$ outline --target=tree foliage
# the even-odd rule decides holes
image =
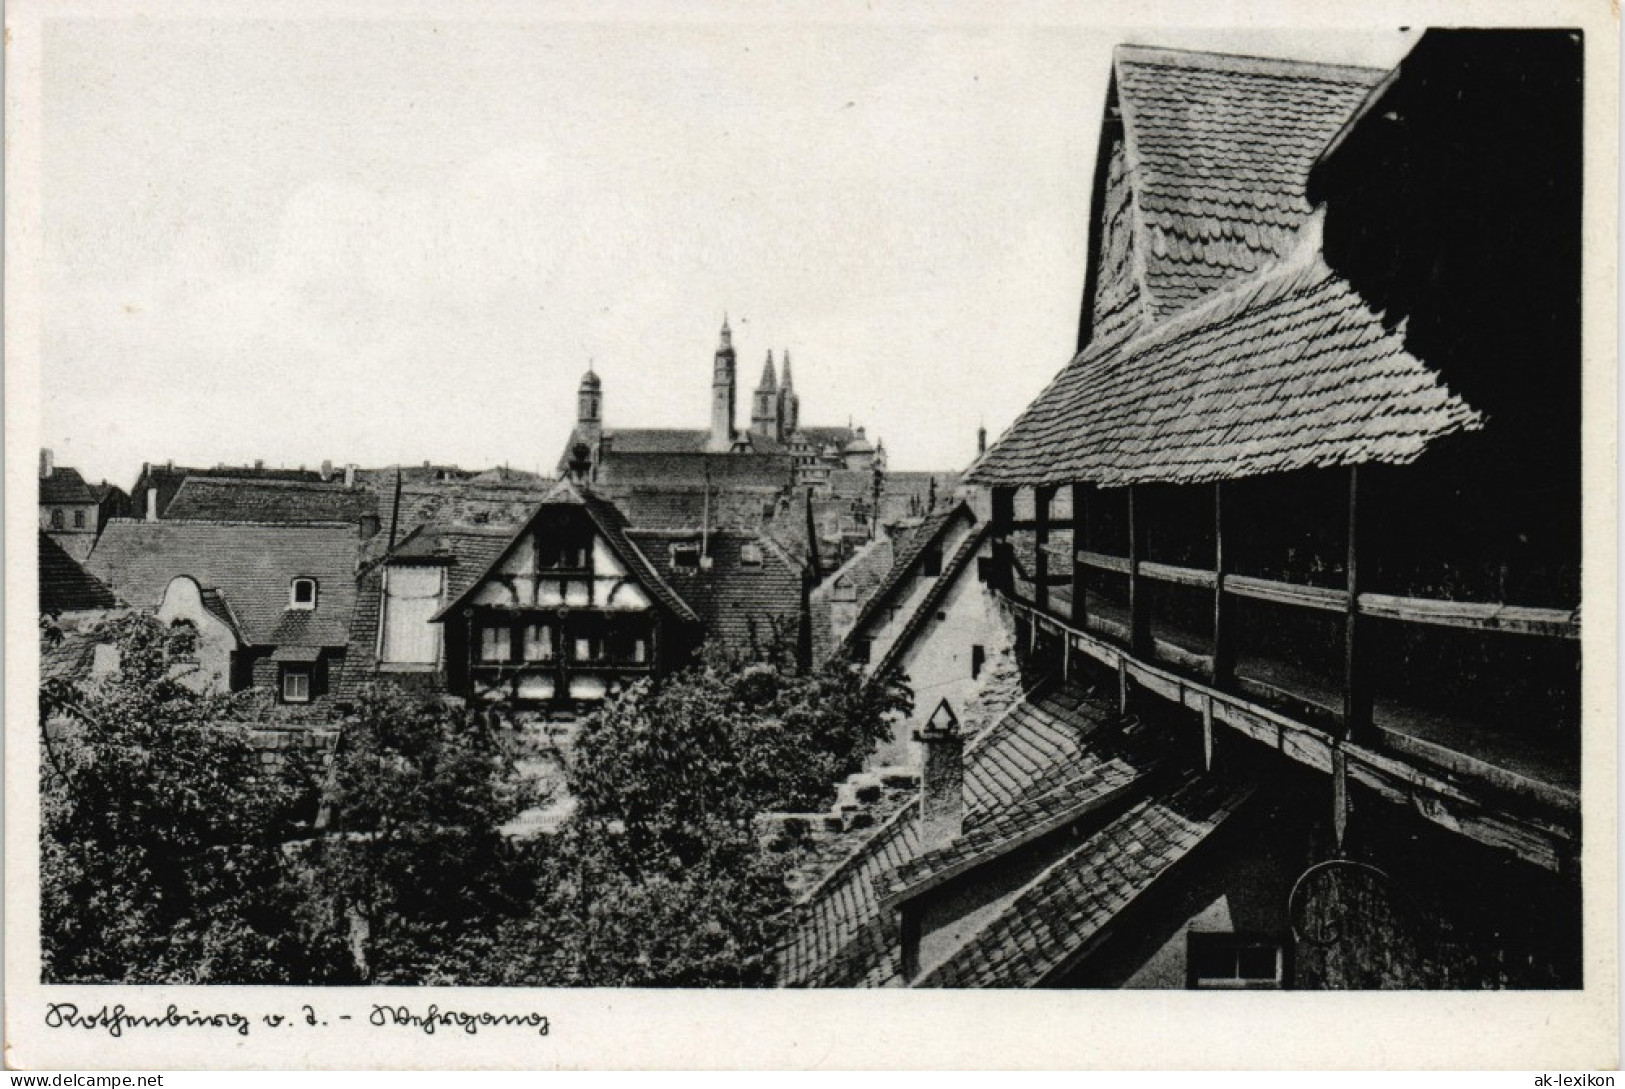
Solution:
[[[301,804],[308,801],[309,769],[292,762],[267,771],[243,731],[217,727],[235,716],[232,700],[198,694],[182,683],[194,633],[190,628],[168,628],[149,617],[131,614],[107,622],[93,635],[117,644],[120,669],[92,684],[49,681],[41,687],[41,904],[44,976],[53,982],[285,982],[311,975],[307,948],[285,923],[290,908],[282,897],[280,844],[298,831]]]

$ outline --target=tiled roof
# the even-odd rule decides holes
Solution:
[[[1155,316],[1161,318],[1189,306],[1219,288],[1289,253],[1296,231],[1312,210],[1304,190],[1315,158],[1385,73],[1381,70],[1248,57],[1120,46],[1115,53],[1115,86],[1121,108],[1138,223],[1144,281]]]
[[[255,468],[251,466],[218,466],[211,468],[172,466],[167,463],[147,463],[132,490],[132,496],[142,494],[139,505],[141,510],[132,512],[143,516],[146,511],[145,489],[156,489],[158,493],[158,513],[161,518],[166,514],[168,505],[185,480],[195,477],[227,477],[241,479],[306,481],[318,482],[322,479],[320,473],[303,469]]]
[[[291,581],[296,577],[311,577],[318,581],[317,608],[308,612],[300,642],[339,647],[347,642],[355,598],[355,570],[358,544],[355,526],[344,524],[269,525],[248,523],[143,521],[116,518],[108,523],[86,567],[134,607],[156,608],[173,577],[188,575],[204,589],[218,591],[229,603],[251,645],[274,645],[288,609]]]
[[[1069,965],[1097,939],[1106,925],[1215,830],[1251,795],[1251,787],[1244,782],[1203,775],[1191,778],[1172,791],[1145,798],[1051,865],[957,950],[915,982],[916,986],[1004,988],[1038,986]]]
[[[936,612],[938,607],[966,570],[982,543],[988,528],[985,523],[974,528],[945,562],[940,575],[919,603],[872,672],[877,677],[888,673]]]
[[[382,617],[382,593],[385,567],[389,561],[430,562],[446,565],[447,601],[462,595],[500,557],[513,537],[513,527],[492,525],[430,525],[417,527],[381,561],[371,565],[357,577],[356,601],[342,673],[330,683],[334,696],[341,699],[353,699],[363,683],[384,677],[423,689],[438,690],[444,684],[441,672],[379,674],[377,656],[379,627]]]
[[[875,473],[871,470],[832,469],[829,475],[829,487],[832,495],[844,499],[870,498],[875,491]]]
[[[663,452],[624,452],[618,445],[601,457],[599,468],[599,483],[608,487],[691,485],[709,485],[720,489],[757,488],[770,493],[789,487],[793,479],[794,459],[788,454],[756,452],[738,453],[705,453],[697,451]]]
[[[659,602],[681,620],[698,623],[698,616],[626,534],[627,524],[625,516],[608,500],[568,482],[560,482],[552,487],[526,522],[525,526],[548,505],[577,505],[584,508],[598,531],[618,557],[627,564],[637,581]],[[447,603],[436,616],[443,619],[461,604],[461,600],[497,564],[523,531],[524,526],[508,530],[503,546],[495,552],[490,561],[467,582],[452,588]]]
[[[971,477],[978,484],[1042,484],[1087,480],[1105,486],[1153,482],[1194,483],[1312,467],[1411,462],[1437,437],[1480,426],[1481,416],[1445,387],[1435,372],[1405,351],[1402,329],[1387,330],[1360,297],[1311,250],[1307,255],[1126,342],[1090,344],[1036,399],[978,464]]]
[[[605,436],[611,439],[611,454],[679,453],[696,453],[705,451],[710,438],[710,430],[698,429],[613,429],[605,432]]]
[[[853,428],[844,426],[800,426],[792,436],[792,440],[808,442],[820,449],[826,446],[833,446],[839,451],[856,436],[856,432]]]
[[[51,681],[75,682],[87,678],[92,671],[96,645],[111,640],[105,637],[99,638],[91,631],[68,631],[53,639],[41,639],[40,680],[42,684]]]
[[[40,503],[63,504],[88,504],[97,502],[97,498],[75,468],[58,466],[54,468],[50,476],[39,479]]]
[[[794,640],[801,609],[801,566],[776,543],[753,534],[714,531],[707,540],[712,563],[708,570],[676,567],[670,560],[670,546],[676,540],[699,542],[699,534],[660,533],[633,529],[627,534],[680,596],[694,608],[709,638],[718,639],[732,649],[745,652],[763,644],[769,636],[773,619],[787,626],[787,634]],[[762,555],[759,566],[744,566],[742,550],[753,543]]]
[[[851,630],[851,638],[861,637],[880,611],[888,605],[901,587],[912,577],[929,546],[939,543],[953,524],[962,519],[974,523],[975,517],[966,504],[962,502],[951,508],[933,513],[912,533],[906,542],[899,545],[894,563],[873,594],[864,604]]]
[[[885,986],[900,980],[901,956],[895,913],[881,909],[885,878],[922,854],[917,825],[917,805],[904,808],[818,884],[799,908],[798,920],[780,956],[781,982],[791,986]],[[1096,701],[1089,701],[1069,687],[1020,703],[965,747],[965,834],[1001,817],[1013,802],[1052,776],[1082,773],[1088,766],[1113,758],[1102,745],[1097,752],[1090,738],[1113,720],[1112,712]]]
[[[267,479],[190,476],[182,483],[163,514],[166,520],[221,520],[275,523],[358,521],[364,516],[378,514],[379,496],[373,492],[346,488],[341,484]]]
[[[41,614],[113,608],[118,603],[113,592],[105,583],[92,575],[45,533],[39,532],[38,537],[39,607]]]
[[[537,505],[554,487],[553,483],[513,482],[498,484],[477,484],[465,481],[425,482],[412,483],[409,478],[402,486],[399,519],[395,529],[395,540],[399,543],[415,528],[428,524],[470,526],[489,525],[515,527],[527,521]],[[394,480],[379,481],[378,506],[382,528],[388,533],[390,519],[394,516]]]

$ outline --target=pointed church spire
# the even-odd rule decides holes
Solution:
[[[783,349],[783,358],[781,387],[786,390],[793,389],[793,384],[791,372],[791,358],[789,348]]]
[[[762,391],[775,391],[778,387],[772,350],[768,349],[760,383],[758,388]]]
[[[719,350],[724,349],[731,348],[731,329],[725,312],[720,334],[720,339]]]

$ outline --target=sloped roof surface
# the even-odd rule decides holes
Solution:
[[[953,554],[945,560],[941,573],[911,615],[874,670],[876,676],[886,673],[907,650],[967,569],[986,535],[988,527],[984,524],[976,527],[963,539]]]
[[[698,533],[690,536],[633,531],[627,534],[679,595],[692,606],[709,636],[740,652],[766,645],[774,619],[787,627],[785,634],[793,641],[801,608],[801,567],[775,543],[752,534],[712,532],[707,543],[713,564],[708,570],[678,567],[670,561],[671,544],[678,540],[699,541]],[[741,551],[754,543],[763,560],[758,566],[745,566]]]
[[[893,817],[814,888],[800,908],[797,923],[780,955],[781,981],[789,986],[886,986],[900,981],[901,957],[895,914],[880,907],[888,876],[922,854],[917,824],[917,806],[910,804]],[[1001,816],[1012,803],[1051,776],[1087,774],[1088,768],[1116,758],[1106,748],[1093,745],[1090,737],[1110,723],[1109,712],[1098,702],[1088,701],[1072,688],[1062,688],[1033,701],[1023,701],[965,747],[966,835]]]
[[[93,503],[98,500],[76,468],[56,466],[50,476],[39,479],[40,502],[60,504],[71,503]]]
[[[1405,351],[1402,330],[1388,330],[1355,292],[1313,254],[1128,341],[1087,347],[1024,412],[974,469],[973,481],[983,484],[1042,484],[1087,480],[1105,486],[1155,482],[1192,483],[1314,467],[1343,466],[1375,461],[1402,464],[1416,459],[1433,439],[1481,425],[1481,416],[1444,386],[1436,373]]]
[[[1380,70],[1272,59],[1120,46],[1115,53],[1115,79],[1129,150],[1129,164],[1139,218],[1145,283],[1156,317],[1165,317],[1291,251],[1296,231],[1312,211],[1305,192],[1309,171],[1318,155],[1385,73]]]
[[[710,438],[710,431],[702,429],[655,429],[649,428],[627,429],[618,428],[605,431],[605,436],[611,439],[611,454],[660,453],[696,453],[705,451]]]
[[[148,522],[117,518],[108,523],[86,567],[135,607],[156,608],[174,576],[187,575],[203,588],[220,591],[238,620],[246,638],[254,645],[273,645],[287,612],[302,613],[300,642],[326,646],[345,645],[355,599],[355,569],[358,546],[356,528],[347,524],[285,525],[215,522]],[[288,610],[291,581],[296,577],[312,577],[318,581],[317,607],[313,610]]]
[[[343,484],[252,478],[190,476],[183,482],[165,510],[164,518],[175,520],[219,520],[287,523],[325,521],[358,521],[364,516],[378,514],[378,496],[375,492],[344,488]]]
[[[38,537],[39,605],[41,613],[80,611],[113,608],[117,603],[114,592],[103,582],[92,575],[45,533],[39,532]]]
[[[448,603],[436,617],[443,618],[461,603],[461,598],[483,579],[542,510],[549,506],[572,505],[584,508],[598,531],[612,549],[628,566],[634,577],[659,602],[682,620],[698,622],[699,618],[691,607],[674,589],[628,536],[626,518],[614,504],[590,491],[568,482],[560,482],[551,488],[522,526],[508,530],[490,560],[466,582],[453,587],[447,597]]]
[[[910,535],[906,541],[898,543],[894,562],[872,595],[864,604],[851,630],[853,637],[861,636],[879,613],[915,571],[928,548],[941,542],[952,525],[962,519],[972,523],[976,519],[967,504],[961,502],[953,507],[930,514]]]
[[[1040,984],[1101,933],[1103,927],[1224,822],[1252,792],[1245,783],[1208,776],[1191,778],[1172,792],[1144,798],[1047,869],[977,933],[939,965],[926,972],[914,985],[949,987],[1025,987]]]
[[[492,566],[508,546],[515,530],[509,525],[420,525],[382,560],[369,566],[357,579],[356,600],[348,645],[341,674],[331,682],[334,695],[341,699],[353,699],[363,683],[377,678],[379,625],[381,625],[384,570],[390,560],[411,563],[431,562],[446,566],[447,596],[442,600],[452,600],[468,590],[475,580]],[[425,692],[443,689],[443,676],[437,669],[415,673],[388,676]]]

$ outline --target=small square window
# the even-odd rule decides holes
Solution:
[[[287,703],[308,703],[311,699],[311,671],[306,667],[297,667],[285,666],[282,677],[282,700]]]
[[[83,529],[86,525],[86,518],[84,510],[75,510],[73,514],[74,527],[78,529]]]
[[[50,513],[50,520],[52,529],[61,529],[65,528],[65,523],[64,512],[59,508],[53,508]]]
[[[488,662],[505,662],[511,658],[511,628],[505,624],[482,627],[480,660]]]
[[[1194,989],[1281,989],[1285,984],[1285,954],[1281,941],[1264,934],[1189,931],[1187,935],[1187,986]]]
[[[292,581],[290,591],[290,608],[297,609],[315,609],[317,600],[317,585],[316,580],[308,578],[297,578]]]
[[[986,661],[986,653],[984,645],[973,645],[971,649],[971,675],[973,680],[978,679]]]
[[[747,542],[741,545],[740,554],[741,565],[745,567],[760,567],[763,563],[763,553],[760,545],[755,542]]]
[[[700,561],[700,548],[697,543],[689,542],[673,543],[670,551],[672,567],[682,569],[697,569],[701,566]]]
[[[937,546],[932,546],[925,551],[922,566],[922,577],[939,577],[942,572],[943,557],[941,548]]]
[[[872,639],[867,637],[852,640],[852,655],[853,661],[859,664],[869,664],[872,656]]]

